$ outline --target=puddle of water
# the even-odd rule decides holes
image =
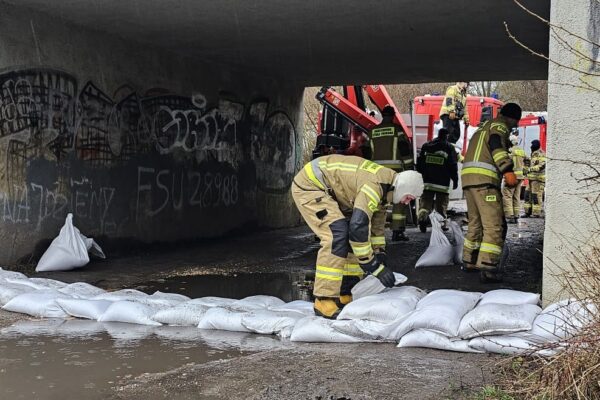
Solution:
[[[231,275],[200,275],[172,277],[158,282],[150,282],[140,288],[149,293],[156,291],[178,293],[194,298],[209,296],[215,296],[239,299],[254,295],[269,295],[277,297],[287,302],[295,300],[302,300],[311,301],[310,295],[312,291],[310,278],[300,273],[256,273],[248,274],[239,273]]]
[[[282,342],[277,337],[230,332],[200,330],[194,327],[152,327],[118,323],[101,323],[85,320],[24,320],[0,330],[0,398],[5,399],[101,399],[109,396],[112,388],[144,373],[165,372],[192,362],[196,364],[222,359],[226,359],[263,350],[290,346],[289,342]]]

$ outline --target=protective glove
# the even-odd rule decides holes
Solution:
[[[458,181],[453,181],[453,187],[452,185],[453,190],[456,190],[458,187]]]
[[[379,251],[375,253],[375,257],[380,263],[381,264],[385,265],[387,262],[387,255],[385,251],[380,249]]]
[[[503,174],[504,176],[506,186],[510,187],[514,187],[517,186],[518,182],[517,178],[514,172],[510,171]]]
[[[361,268],[367,273],[377,277],[384,286],[390,288],[394,286],[395,282],[395,278],[393,272],[378,260],[377,257],[373,257],[369,262],[359,264]]]
[[[456,113],[454,111],[450,111],[452,112],[449,112],[449,119],[452,120],[456,119]]]

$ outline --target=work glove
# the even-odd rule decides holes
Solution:
[[[510,187],[514,187],[517,186],[518,182],[517,178],[514,172],[511,171],[509,172],[504,173],[504,177],[506,186]]]
[[[453,184],[452,189],[455,190],[458,188],[458,181],[453,181]]]
[[[449,119],[452,120],[456,119],[456,113],[453,111],[449,113]]]
[[[395,285],[395,278],[393,272],[378,260],[377,257],[373,257],[369,262],[363,263],[360,264],[361,269],[367,273],[377,277],[384,286],[390,288]]]
[[[385,251],[380,249],[379,251],[375,253],[375,257],[380,263],[384,265],[387,264],[387,255]]]

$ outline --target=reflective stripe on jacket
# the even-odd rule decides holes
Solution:
[[[385,121],[370,130],[369,135],[372,152],[372,159],[379,164],[398,171],[408,170],[414,168],[414,164],[412,146],[411,142],[403,131],[401,127],[390,121]]]
[[[531,162],[530,167],[528,171],[527,176],[529,180],[536,181],[545,182],[545,176],[546,156],[543,150],[540,149],[533,152],[531,156]]]
[[[457,113],[457,118],[467,120],[469,119],[467,107],[467,95],[456,85],[448,87],[440,111],[439,116],[453,112]]]

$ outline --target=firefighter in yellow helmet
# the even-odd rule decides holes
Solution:
[[[449,133],[449,141],[452,143],[456,143],[460,137],[460,127],[459,120],[464,120],[465,128],[470,124],[467,106],[467,89],[469,85],[469,82],[457,82],[456,85],[448,87],[439,114],[441,120],[443,124],[443,128],[447,129]]]
[[[414,169],[414,163],[412,145],[402,127],[393,121],[395,113],[394,107],[387,106],[382,109],[382,119],[381,123],[370,130],[368,135],[371,143],[371,159],[377,163],[398,172]],[[409,207],[404,204],[394,204],[392,210],[392,215],[391,228],[393,232],[392,239],[394,241],[401,240],[406,241],[410,239],[405,235],[406,223],[406,216],[409,211]]]
[[[499,268],[507,230],[500,189],[503,176],[506,186],[515,187],[519,182],[513,170],[514,166],[513,161],[508,152],[509,132],[516,126],[521,117],[521,109],[516,103],[507,103],[501,109],[498,117],[486,122],[474,134],[469,143],[461,174],[463,190],[467,201],[467,209],[469,217],[468,231],[464,241],[463,260],[463,271],[480,271],[480,275],[483,282],[502,281],[502,272]]]
[[[540,140],[533,140],[531,144],[531,155],[530,166],[525,168],[529,184],[528,190],[529,194],[524,206],[525,214],[532,217],[537,218],[542,216],[544,190],[545,182],[545,173],[546,157],[545,152],[541,149]]]
[[[406,204],[423,193],[423,179],[417,171],[406,171],[399,173],[370,161],[356,156],[328,155],[309,162],[294,178],[291,189],[292,195],[296,205],[307,224],[320,239],[321,247],[317,256],[315,281],[313,293],[315,297],[314,309],[316,314],[328,318],[335,319],[343,306],[352,300],[351,289],[365,273],[374,275],[387,287],[394,287],[395,279],[392,271],[386,264],[385,241],[384,231],[386,212],[385,206],[388,202]]]
[[[515,135],[511,135],[509,140],[512,145],[509,152],[513,162],[513,172],[515,173],[518,182],[516,186],[510,187],[505,184],[502,189],[503,202],[504,206],[504,211],[507,223],[515,224],[520,214],[520,199],[522,186],[524,178],[524,174],[523,170],[524,166],[524,160],[526,156],[525,152],[518,144],[519,138]]]

